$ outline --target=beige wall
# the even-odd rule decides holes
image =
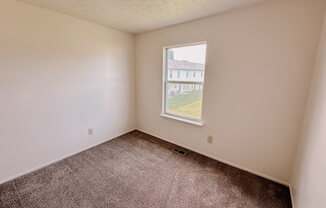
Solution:
[[[0,0],[0,133],[0,182],[29,170],[43,165],[119,135],[135,128],[134,107],[133,36],[129,34],[35,7],[9,0]],[[88,136],[88,131],[90,127],[94,128],[94,136]]]
[[[274,1],[247,8],[225,13],[178,25],[141,34],[136,36],[135,54],[136,60],[136,108],[137,128],[172,142],[202,153],[288,185],[291,173],[297,141],[303,117],[306,100],[319,39],[325,3],[320,1],[299,0],[301,1]],[[200,127],[161,117],[162,47],[201,41],[207,41],[207,66],[205,76],[206,81],[205,85],[203,103],[203,117],[205,125]],[[207,135],[214,135],[214,145],[206,144]]]
[[[326,17],[325,15],[323,30],[319,47],[319,53],[313,77],[312,84],[307,107],[303,126],[296,159],[296,164],[293,172],[293,176],[291,181],[291,185],[294,202],[296,208],[319,208],[326,207],[325,189],[326,185],[326,106]]]
[[[10,0],[0,0],[0,9],[0,183],[27,172],[112,138],[137,127],[141,130],[215,158],[285,184],[289,183],[293,161],[302,121],[319,39],[325,2],[305,0],[275,1],[229,12],[174,26],[137,35],[134,43],[133,35]],[[160,117],[161,109],[162,47],[202,41],[208,41],[206,78],[203,108],[204,127],[200,127]],[[326,186],[322,181],[326,170],[323,164],[324,129],[323,110],[325,62],[326,40],[320,42],[320,50],[297,155],[296,164],[291,181],[296,207],[321,207],[326,206],[322,196],[322,188]],[[207,135],[214,135],[214,143],[210,145],[206,143]],[[94,128],[94,136],[88,136],[87,128]],[[136,57],[136,77],[134,70],[133,53]],[[136,110],[135,105],[135,79],[136,83]]]

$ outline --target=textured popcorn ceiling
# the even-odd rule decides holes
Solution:
[[[175,24],[206,16],[225,11],[258,3],[269,0],[18,0],[20,1],[35,5],[40,7],[74,16],[97,23],[132,33],[137,33]]]

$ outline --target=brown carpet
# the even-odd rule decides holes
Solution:
[[[0,207],[48,208],[85,207],[146,207],[151,208],[162,207],[191,207],[198,208],[202,207],[241,208],[253,207],[272,208],[291,207],[289,192],[288,188],[278,184],[254,175],[160,140],[138,131],[134,131],[39,170],[4,184],[0,185]],[[174,147],[186,151],[184,155],[171,151]]]

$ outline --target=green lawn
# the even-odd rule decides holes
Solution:
[[[196,118],[200,118],[201,116],[201,105],[202,91],[197,91],[192,93],[179,95],[172,98],[168,99],[168,112],[175,113],[192,117]]]

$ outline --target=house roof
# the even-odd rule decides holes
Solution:
[[[169,69],[184,70],[204,70],[204,64],[192,62],[187,61],[183,60],[169,60]]]

